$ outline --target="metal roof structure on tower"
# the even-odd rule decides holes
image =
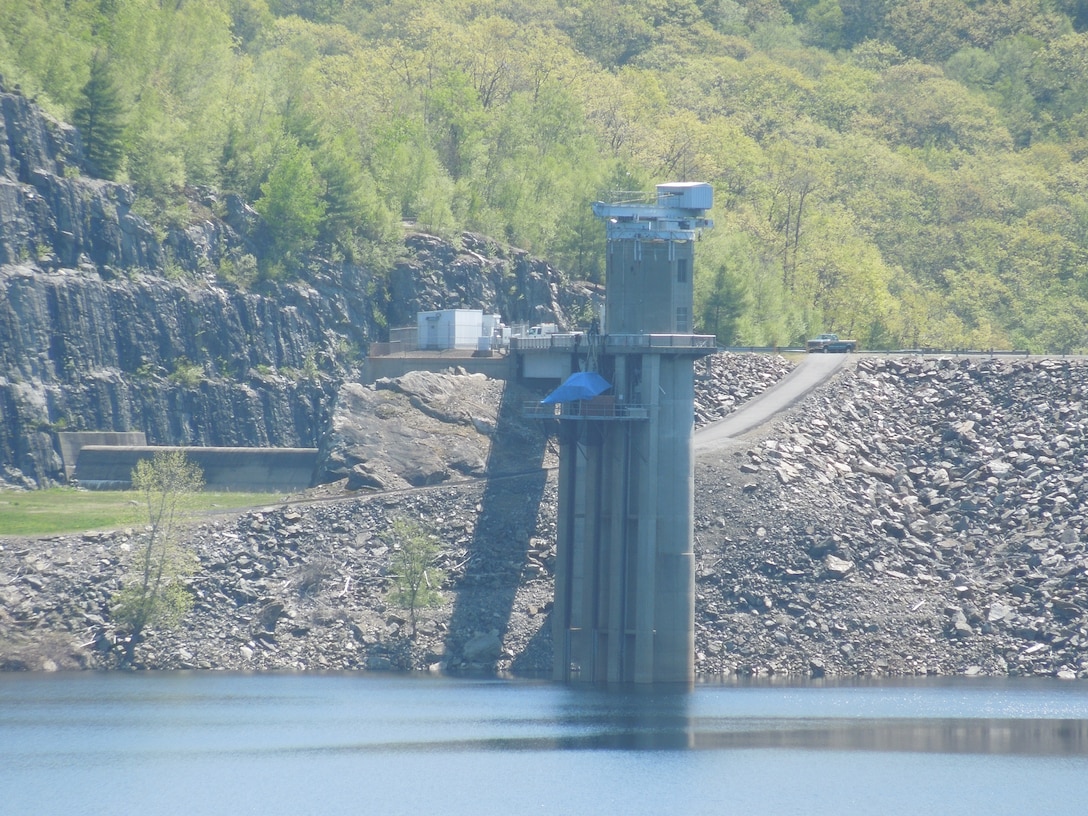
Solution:
[[[711,185],[703,182],[672,182],[656,186],[656,196],[651,198],[642,193],[612,193],[608,202],[601,201],[591,204],[595,216],[605,221],[608,240],[632,239],[694,241],[703,230],[713,227],[713,220],[704,216],[713,205],[713,193]]]

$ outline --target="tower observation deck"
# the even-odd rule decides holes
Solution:
[[[694,678],[693,447],[694,359],[714,351],[712,339],[692,334],[694,244],[703,230],[711,227],[712,190],[709,184],[681,182],[658,185],[654,196],[619,196],[593,204],[593,213],[604,222],[607,236],[606,283],[603,327],[585,339],[597,373],[612,387],[598,397],[563,404],[559,415],[560,460],[553,673],[556,679],[601,682],[691,682]]]

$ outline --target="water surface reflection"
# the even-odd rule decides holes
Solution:
[[[912,816],[919,811],[961,816],[1081,811],[1083,780],[1088,777],[1088,685],[1032,682],[946,682],[773,685],[701,685],[692,690],[576,688],[545,683],[359,675],[243,675],[182,673],[130,675],[0,675],[0,812],[26,814],[139,812],[145,815],[436,813],[453,816],[523,813],[713,814],[802,812],[814,816],[880,812],[884,816]]]
[[[921,717],[897,710],[896,716],[816,716],[822,704],[819,693],[811,694],[812,716],[764,716],[762,707],[753,713],[744,706],[721,713],[722,706],[693,705],[698,698],[683,690],[631,689],[604,691],[571,689],[562,707],[563,735],[548,746],[554,750],[705,750],[776,749],[895,752],[972,753],[993,755],[1056,756],[1088,756],[1088,717],[1001,716]],[[946,696],[987,694],[987,687],[943,683],[935,687]],[[838,694],[865,693],[854,686],[846,685],[825,691]],[[747,688],[747,694],[774,694],[774,687]],[[542,750],[540,742],[530,740],[516,746],[528,750]],[[898,684],[865,686],[870,694],[874,689],[902,689]],[[923,692],[928,687],[910,683],[905,688]],[[1010,687],[993,685],[988,690],[1003,689],[997,699]],[[1021,706],[1015,695],[1006,704]]]

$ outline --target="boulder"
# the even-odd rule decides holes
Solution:
[[[485,633],[478,633],[466,642],[462,650],[462,656],[465,662],[471,664],[491,664],[498,660],[502,652],[502,642],[496,630]]]
[[[855,566],[853,562],[845,559],[840,558],[829,553],[824,560],[824,565],[826,573],[834,578],[842,578],[848,575],[854,570]]]

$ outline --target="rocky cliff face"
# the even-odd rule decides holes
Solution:
[[[261,224],[253,210],[237,197],[193,193],[191,224],[158,229],[132,211],[137,196],[129,186],[88,178],[78,131],[48,118],[22,96],[0,91],[0,480],[35,487],[64,479],[53,436],[56,430],[144,430],[150,444],[318,446],[339,383],[350,378],[370,342],[382,338],[382,326],[412,323],[416,310],[462,306],[498,312],[510,322],[535,319],[564,321],[578,295],[559,298],[558,273],[544,263],[469,234],[456,244],[419,234],[406,238],[402,256],[388,272],[315,258],[301,279],[286,283],[265,283],[248,292],[221,279],[225,270],[255,263]]]
[[[0,87],[0,222],[0,264],[36,263],[48,268],[151,269],[162,265],[162,251],[148,223],[130,213],[135,197],[128,187],[79,176],[85,162],[78,130],[45,117],[21,95],[5,93]]]
[[[378,304],[392,326],[415,325],[417,312],[442,308],[481,308],[502,315],[506,322],[555,322],[564,327],[575,327],[593,296],[593,291],[582,284],[563,282],[555,269],[521,250],[503,246],[481,235],[464,232],[457,246],[430,235],[411,234],[405,239],[406,255],[395,264],[386,280],[384,290],[377,294]]]

